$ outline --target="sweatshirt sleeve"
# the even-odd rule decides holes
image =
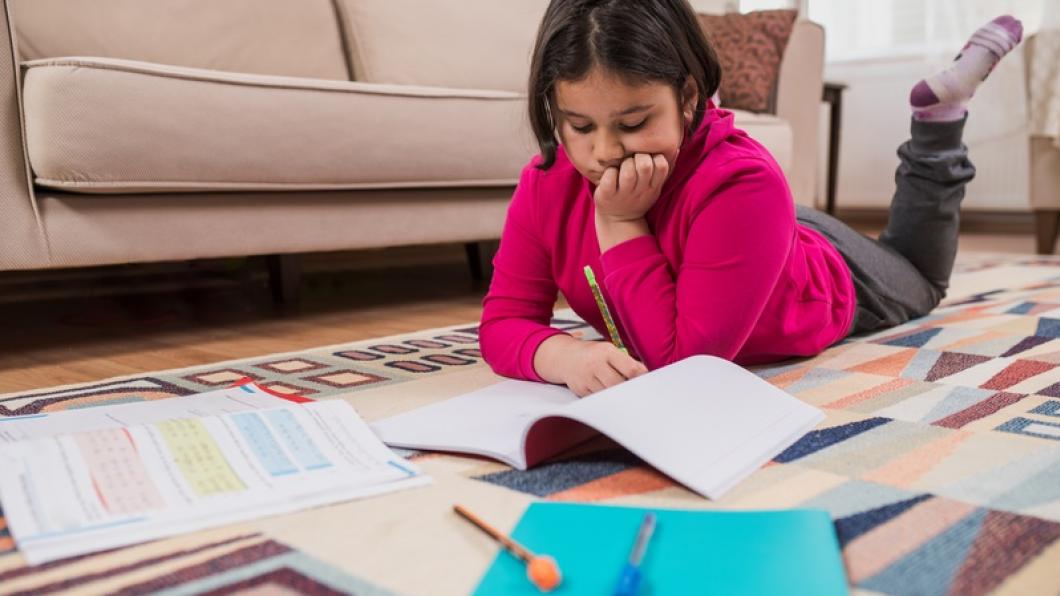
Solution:
[[[641,236],[613,247],[601,256],[605,282],[621,325],[635,349],[650,370],[696,354],[706,354],[732,360],[749,337],[777,283],[790,252],[795,233],[794,208],[785,182],[776,170],[756,158],[740,158],[723,164],[725,182],[713,191],[688,226],[686,248],[678,271],[672,271],[654,236]]]
[[[551,253],[541,239],[533,208],[535,191],[534,169],[532,164],[524,169],[510,204],[498,251],[493,262],[494,271],[489,290],[484,300],[479,336],[483,358],[497,374],[518,379],[542,381],[533,366],[534,356],[539,345],[548,338],[564,332],[549,326],[558,294],[558,288],[552,276]]]

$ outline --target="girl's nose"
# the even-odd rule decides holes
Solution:
[[[600,139],[594,146],[593,150],[594,158],[599,163],[602,168],[615,167],[619,167],[625,157],[625,151],[622,144],[613,139]]]

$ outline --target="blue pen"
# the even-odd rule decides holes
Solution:
[[[614,596],[635,596],[639,588],[642,577],[640,566],[649,541],[654,531],[656,523],[656,515],[650,512],[645,514],[629,557],[623,568],[614,592]]]

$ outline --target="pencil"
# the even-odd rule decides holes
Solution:
[[[496,529],[462,506],[457,504],[453,506],[455,512],[501,544],[511,554],[527,564],[527,574],[532,583],[542,591],[548,592],[558,586],[561,580],[561,573],[554,559],[546,555],[536,555],[525,547]]]
[[[584,272],[596,302],[600,311],[613,344],[625,353],[629,354],[622,341],[609,309],[604,299],[591,266],[584,266]]]

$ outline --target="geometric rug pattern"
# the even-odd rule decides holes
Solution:
[[[834,519],[850,581],[862,593],[911,594],[983,594],[992,592],[1060,594],[1060,354],[1060,260],[1027,259],[1021,265],[1055,269],[1045,281],[990,291],[945,304],[928,316],[877,334],[849,339],[814,358],[753,368],[756,374],[825,412],[826,420],[711,507],[753,508],[763,494],[783,495],[785,506],[826,508]],[[475,326],[466,326],[73,386],[0,396],[0,415],[7,416],[185,395],[224,386],[247,376],[273,390],[320,399],[482,365]],[[137,569],[92,567],[90,574],[137,574],[130,594],[173,589],[189,593],[258,589],[320,593],[383,593],[366,583],[261,535],[246,535],[201,544],[204,555],[164,551],[137,564]],[[666,507],[667,497],[685,491],[614,444],[600,438],[527,472],[491,462],[468,465],[467,476],[552,501],[654,504]],[[34,594],[72,588],[90,572],[76,559],[31,568],[19,567],[0,572],[0,582],[39,575],[53,579],[34,585]],[[598,336],[569,311],[560,311],[554,324],[588,340]],[[14,555],[12,542],[0,517],[0,561]],[[169,562],[181,556],[195,561],[175,568]],[[979,263],[984,270],[999,263]]]

